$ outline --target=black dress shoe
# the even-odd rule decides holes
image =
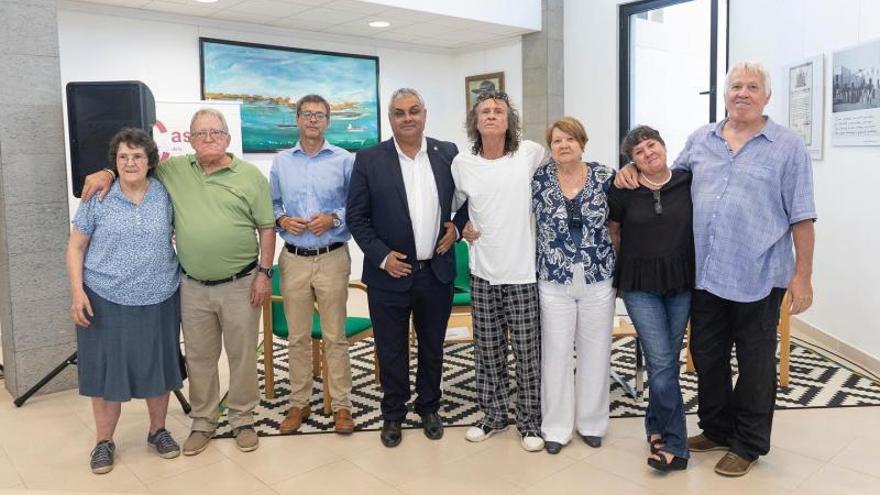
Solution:
[[[383,424],[380,436],[383,446],[390,448],[395,447],[400,444],[402,437],[402,421],[390,421],[386,420]]]
[[[558,454],[561,450],[563,446],[561,443],[549,441],[545,441],[545,448],[546,452],[553,455]]]
[[[589,446],[593,448],[597,448],[601,447],[602,443],[602,437],[594,436],[580,435],[584,442]]]
[[[440,440],[443,436],[443,426],[441,418],[437,412],[429,412],[421,416],[424,433],[426,437],[432,440]]]

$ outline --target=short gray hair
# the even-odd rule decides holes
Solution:
[[[391,113],[393,109],[394,102],[401,98],[408,97],[412,96],[417,98],[421,106],[425,109],[425,104],[423,99],[419,92],[414,89],[405,87],[397,89],[393,92],[389,101],[388,112]]]
[[[229,131],[227,122],[223,113],[213,108],[209,108],[205,107],[207,108],[202,108],[195,112],[191,120],[190,127],[190,131],[194,131],[193,127],[196,121],[197,120],[202,117],[207,116],[213,117],[220,121],[222,127],[224,131],[228,132]]]
[[[726,94],[730,87],[732,75],[736,72],[747,72],[756,73],[761,77],[765,92],[765,96],[770,96],[771,92],[771,84],[770,75],[766,68],[761,63],[745,61],[734,64],[729,70],[725,78],[725,84],[724,93]]]

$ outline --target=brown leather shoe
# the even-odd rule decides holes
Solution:
[[[301,426],[303,421],[310,416],[311,411],[309,406],[304,407],[306,408],[291,407],[288,412],[285,418],[279,427],[279,431],[283,434],[295,433]]]
[[[334,413],[335,427],[335,432],[342,434],[351,434],[354,430],[354,423],[351,415],[349,409],[339,409]]]
[[[737,477],[747,474],[756,461],[756,460],[750,461],[733,452],[729,452],[719,460],[714,469],[716,473],[724,476]]]
[[[715,442],[702,434],[694,436],[687,439],[688,449],[692,452],[704,452],[722,450],[728,450],[728,446]]]

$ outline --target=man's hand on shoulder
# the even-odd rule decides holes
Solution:
[[[109,170],[103,169],[86,176],[80,199],[84,202],[90,200],[93,195],[97,192],[99,201],[103,201],[112,186],[115,177]]]
[[[639,187],[638,175],[638,170],[634,164],[628,163],[619,170],[614,179],[614,185],[620,189],[635,189]]]

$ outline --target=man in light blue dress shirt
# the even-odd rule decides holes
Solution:
[[[300,138],[295,146],[276,155],[270,172],[270,186],[277,227],[286,247],[279,256],[279,267],[284,308],[289,330],[288,345],[291,392],[290,409],[280,427],[281,433],[294,433],[311,413],[309,405],[312,393],[311,338],[312,318],[316,303],[321,319],[322,337],[329,377],[328,384],[336,432],[346,434],[353,432],[354,425],[351,415],[351,376],[348,343],[345,333],[346,304],[351,261],[347,245],[350,235],[345,223],[346,202],[354,158],[353,154],[326,141],[325,133],[330,121],[330,105],[320,95],[307,95],[298,100],[296,112]]]
[[[760,64],[740,63],[733,66],[726,77],[725,102],[729,117],[721,122],[707,125],[693,132],[673,167],[691,171],[696,261],[696,289],[692,301],[690,345],[698,378],[699,426],[704,432],[687,440],[691,452],[728,450],[715,466],[716,473],[727,476],[745,475],[760,456],[768,454],[776,390],[776,333],[780,307],[787,288],[788,296],[785,302],[792,315],[805,311],[812,304],[812,263],[816,214],[810,157],[800,136],[776,123],[762,113],[771,96],[768,72]],[[733,387],[730,360],[735,343],[739,375]],[[619,185],[629,181],[619,177]]]

